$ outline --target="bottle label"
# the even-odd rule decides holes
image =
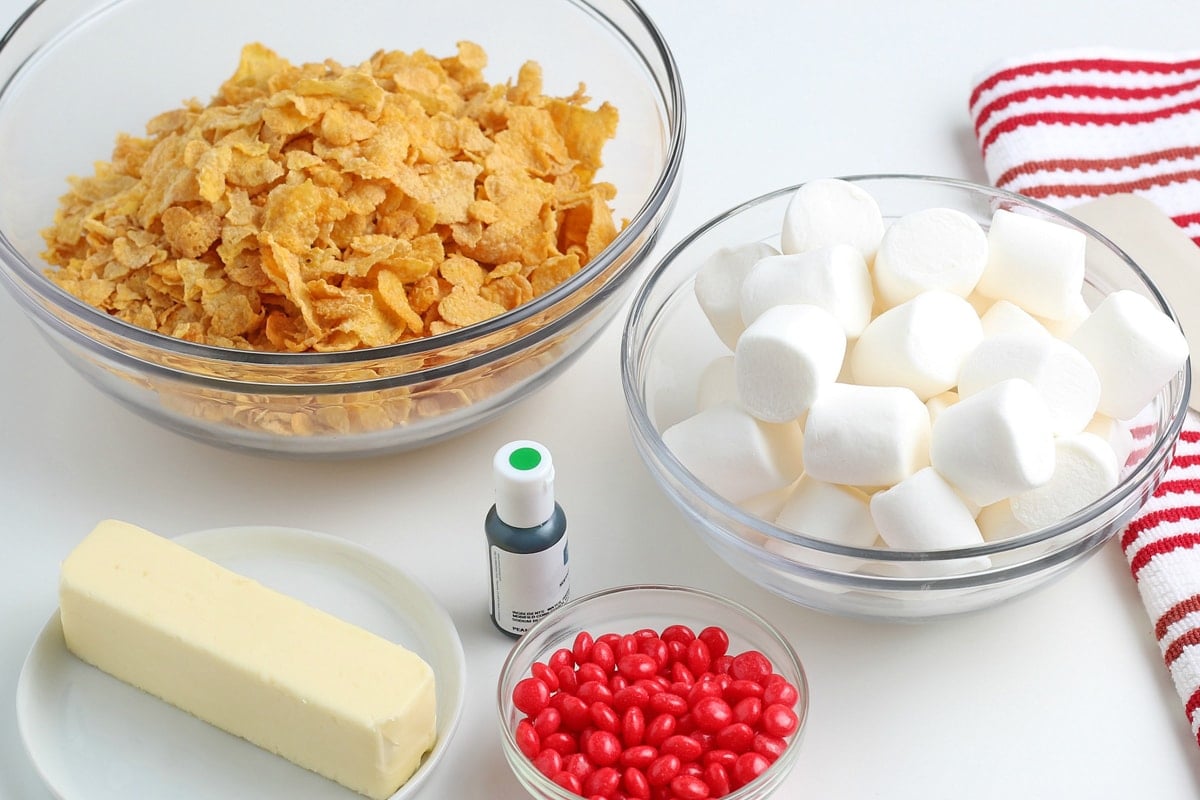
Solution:
[[[537,622],[569,599],[569,582],[567,536],[562,536],[555,544],[544,550],[534,553],[515,553],[504,550],[494,545],[490,547],[492,579],[491,613],[497,624],[506,631],[519,635],[525,632]]]

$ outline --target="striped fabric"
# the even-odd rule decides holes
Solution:
[[[1145,54],[1104,51],[1076,51],[1001,63],[979,80],[970,97],[970,113],[984,158],[989,180],[995,185],[1065,208],[1102,195],[1120,192],[1139,193],[1155,203],[1200,244],[1200,52],[1165,58]]]
[[[996,185],[1065,209],[1106,194],[1128,191],[1150,199],[1200,245],[1200,53],[1168,55],[1106,51],[1077,51],[1004,62],[987,72],[972,90],[969,107],[988,177]],[[1164,659],[1198,743],[1200,739],[1200,420],[1192,413],[1186,423],[1171,466],[1159,487],[1122,535],[1120,543],[1148,613]]]
[[[1123,533],[1120,542],[1150,619],[1166,665],[1181,699],[1194,736],[1200,741],[1200,426],[1193,417],[1182,432],[1172,464],[1163,482]]]

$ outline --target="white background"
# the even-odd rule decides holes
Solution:
[[[424,579],[452,615],[468,652],[469,684],[465,716],[450,755],[421,797],[473,800],[524,796],[501,756],[493,698],[498,670],[512,642],[492,629],[487,616],[487,570],[481,523],[490,502],[489,461],[497,446],[516,438],[538,438],[555,454],[560,499],[569,517],[574,594],[630,582],[681,582],[720,591],[758,610],[783,628],[805,660],[812,688],[811,714],[798,766],[780,796],[818,798],[1147,798],[1177,800],[1200,797],[1200,757],[1116,543],[1060,582],[999,609],[933,625],[895,626],[849,621],[799,609],[757,588],[711,555],[657,490],[632,449],[620,391],[617,349],[623,313],[593,348],[554,384],[493,423],[446,444],[398,456],[343,463],[287,462],[225,452],[159,430],[98,393],[61,363],[5,293],[0,299],[0,631],[0,798],[47,798],[19,743],[12,701],[22,658],[54,607],[58,561],[102,517],[123,518],[168,535],[227,525],[274,524],[316,529],[363,543]],[[681,194],[658,248],[660,253],[705,219],[751,196],[810,177],[869,172],[915,172],[985,180],[965,110],[972,77],[1000,58],[1065,46],[1108,45],[1145,49],[1195,48],[1200,3],[1187,2],[814,2],[697,2],[645,0],[644,6],[675,50],[687,93],[688,131]],[[20,11],[22,0],[0,0],[0,25]]]

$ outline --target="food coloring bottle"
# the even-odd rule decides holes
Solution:
[[[550,453],[544,446],[533,441],[521,440],[508,443],[498,450],[493,461],[495,503],[485,517],[485,531],[488,542],[490,586],[490,613],[493,623],[502,631],[513,636],[520,636],[547,614],[567,601],[569,596],[568,552],[565,515],[554,496],[554,468]]]

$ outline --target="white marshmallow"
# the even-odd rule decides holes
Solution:
[[[1071,337],[1082,322],[1090,316],[1091,310],[1082,294],[1078,294],[1070,301],[1065,318],[1056,320],[1052,319],[1042,319],[1038,320],[1052,335],[1065,340]]]
[[[932,466],[968,499],[982,507],[1049,482],[1054,470],[1054,442],[1050,413],[1037,390],[1027,381],[1010,378],[961,400],[942,412],[932,427],[930,453]]]
[[[737,406],[723,405],[704,410],[666,429],[662,435],[664,443],[680,462],[700,481],[717,494],[736,504],[782,488],[794,482],[802,472],[802,431],[798,424],[773,425],[760,422]]]
[[[766,521],[773,523],[787,501],[795,487],[794,483],[785,487],[751,497],[737,504],[741,509]]]
[[[1033,315],[1052,319],[1063,319],[1068,316],[1075,297],[1080,294],[1084,278],[1086,237],[1083,233],[1043,219],[999,209],[994,213],[988,235],[988,262],[977,286],[980,293],[996,299],[1009,299]]]
[[[767,310],[745,329],[738,341],[734,355],[735,377],[739,401],[748,412],[762,421],[780,423],[795,420],[808,410],[823,388],[834,383],[842,367],[846,343],[842,327],[830,313],[813,305],[780,305]]]
[[[1119,290],[1106,296],[1087,319],[1082,322],[1069,340],[1092,364],[1099,375],[1102,389],[1098,409],[1100,413],[1120,419],[1130,419],[1149,403],[1183,366],[1188,357],[1188,345],[1177,325],[1148,299],[1132,290]]]
[[[953,391],[947,391],[938,394],[928,399],[925,404],[929,412],[932,424],[943,411],[950,406],[958,402],[960,398],[957,392]]]
[[[1031,530],[1013,515],[1010,501],[1006,499],[983,507],[976,518],[976,522],[984,539],[989,542],[997,541],[1013,537]]]
[[[1010,497],[1012,515],[1030,530],[1041,528],[1062,520],[1101,497],[1118,483],[1119,467],[1115,454],[1103,439],[1089,432],[1058,438],[1055,445],[1055,463],[1053,475],[1045,485]]]
[[[1122,421],[1097,413],[1085,428],[1084,432],[1095,434],[1108,443],[1110,447],[1114,452],[1118,464],[1123,470],[1135,448],[1135,442],[1132,432]]]
[[[720,339],[730,350],[734,349],[738,337],[744,328],[740,307],[740,295],[742,283],[755,264],[763,258],[778,254],[778,250],[764,243],[756,242],[733,247],[725,247],[714,252],[698,269],[694,283],[694,292],[702,310]]]
[[[951,486],[930,466],[917,472],[891,488],[873,495],[870,501],[870,513],[883,540],[894,549],[917,551],[943,550],[984,544],[984,540],[971,513]]]
[[[965,298],[970,294],[980,279],[987,262],[987,238],[980,225],[961,211],[947,208],[930,208],[907,214],[894,222],[883,235],[873,266],[876,291],[888,307],[898,305],[929,289],[941,289]]]
[[[1072,346],[1043,332],[1037,333],[1008,333],[985,339],[964,361],[959,375],[958,390],[960,398],[966,398],[1005,380],[1019,378],[1029,382],[1040,394],[1050,412],[1054,434],[1078,433],[1085,427],[1095,413],[1101,392],[1100,378],[1088,359]]]
[[[699,377],[704,367],[715,358],[730,354],[729,349],[720,341],[698,303],[685,296],[675,309],[669,325],[659,326],[655,347],[649,352],[645,366],[646,382],[645,392],[648,412],[657,430],[663,430],[695,413]]]
[[[859,338],[852,353],[851,372],[855,382],[875,386],[902,386],[911,389],[923,400],[950,389],[957,383],[959,371],[964,359],[983,339],[981,323],[972,306],[963,298],[942,290],[930,290],[883,313],[870,322]]]
[[[834,384],[823,391],[810,410],[805,425],[804,458],[808,475],[819,481],[856,486],[891,486],[929,464],[930,421],[926,408],[911,390],[899,387],[877,387],[848,384]]]
[[[785,210],[781,233],[781,248],[784,253],[800,253],[835,244],[850,244],[857,248],[868,262],[873,259],[884,231],[883,219],[877,201],[867,192],[851,182],[831,178],[810,181],[800,186],[794,194]]]
[[[696,410],[701,411],[718,405],[737,404],[738,400],[736,385],[734,359],[733,355],[724,355],[716,358],[709,362],[700,374],[697,391]]]
[[[838,244],[802,253],[767,257],[756,263],[741,285],[740,305],[743,323],[750,326],[766,309],[783,304],[809,304],[823,308],[837,318],[848,338],[857,337],[870,320],[874,301],[870,273],[860,251],[851,245]]]
[[[798,482],[776,518],[776,525],[794,532],[855,547],[871,548],[879,537],[869,510],[868,495],[856,489],[823,482],[804,474]]]
[[[957,392],[949,391],[935,396],[926,401],[926,406],[930,413],[931,425],[936,422],[942,411],[958,402],[960,398]],[[960,499],[967,508],[973,517],[977,517],[981,510],[981,506],[968,498],[956,489]]]
[[[1008,300],[996,300],[989,305],[980,317],[985,339],[1003,334],[1018,333],[1037,335],[1045,335],[1050,332],[1041,322],[1020,307]]]

